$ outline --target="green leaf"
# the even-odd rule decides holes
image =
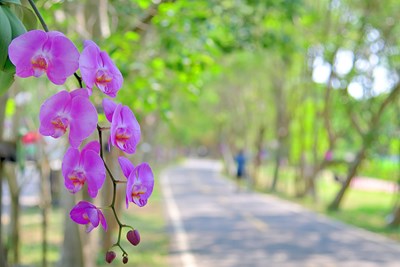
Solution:
[[[14,81],[14,73],[0,71],[0,95],[1,95],[7,91],[10,87]]]
[[[12,39],[13,39],[25,33],[26,33],[26,29],[20,19],[16,16],[15,11],[12,10],[8,7],[6,6],[2,8],[4,12],[8,18],[10,25],[12,33]]]
[[[3,70],[3,67],[7,59],[8,53],[8,47],[11,41],[12,37],[12,32],[10,23],[8,18],[4,10],[5,6],[0,6],[0,58],[0,71]]]
[[[18,6],[16,5],[11,7],[12,10],[21,21],[22,23],[28,31],[32,30],[37,29],[38,25],[38,21],[36,16],[34,12],[30,9],[24,6]]]
[[[7,6],[3,6],[2,9],[3,13],[7,16],[10,26],[12,39],[13,39],[26,32],[26,30],[24,26],[20,20],[13,11]],[[11,62],[8,56],[4,64],[3,69],[5,71],[15,73],[15,67]]]
[[[7,59],[3,67],[3,71],[8,73],[15,74],[16,70],[15,66],[14,65],[10,60],[8,56]]]
[[[12,4],[21,5],[21,1],[19,0],[0,0],[0,5],[5,4]]]

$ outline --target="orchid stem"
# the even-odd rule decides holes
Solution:
[[[123,251],[123,255],[127,255],[126,251],[121,247],[120,243],[122,231],[123,226],[124,227],[131,227],[122,223],[119,218],[116,211],[115,207],[117,183],[123,183],[126,181],[116,180],[114,177],[111,171],[107,165],[104,159],[103,149],[102,138],[102,131],[105,129],[97,125],[100,147],[100,156],[103,161],[105,167],[113,184],[113,194],[111,203],[109,207],[112,209],[115,219],[119,226],[118,238],[116,243],[114,245],[118,246]]]
[[[33,0],[28,0],[31,6],[34,11],[35,14],[39,20],[43,28],[46,32],[49,32],[48,26],[46,24],[44,20],[36,6],[36,5]]]
[[[79,84],[80,88],[83,88],[82,79],[75,71],[74,76],[77,80]]]

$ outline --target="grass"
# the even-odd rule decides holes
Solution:
[[[42,238],[41,221],[42,219],[39,208],[35,207],[27,208],[22,210],[21,223],[21,231],[20,235],[21,239],[21,245],[20,249],[21,261],[22,265],[29,265],[40,266],[42,258]],[[63,216],[60,209],[52,209],[49,215],[48,234],[48,247],[47,260],[53,265],[58,260],[59,254],[59,246],[62,241],[62,224]]]
[[[168,247],[169,243],[168,236],[166,232],[166,224],[162,206],[160,188],[156,181],[154,192],[147,205],[143,208],[134,207],[131,205],[128,211],[123,209],[124,213],[122,219],[124,223],[130,224],[140,231],[141,237],[141,242],[136,248],[126,241],[123,242],[123,246],[129,255],[129,266],[148,267],[163,267],[168,266]],[[41,229],[41,219],[40,210],[38,207],[22,208],[21,221],[21,245],[20,250],[21,260],[21,264],[25,266],[41,266],[42,252],[41,244],[42,240]],[[65,214],[60,208],[52,208],[49,216],[48,243],[48,256],[49,266],[55,266],[60,257],[60,250],[63,240],[63,222]],[[112,264],[107,264],[104,260],[104,253],[99,253],[97,261],[98,266],[128,266],[123,264],[120,256],[121,252],[116,249],[117,257]],[[121,238],[125,240],[126,231]],[[114,233],[113,238],[117,238],[117,233]],[[102,231],[102,229],[96,229],[92,231]]]
[[[318,201],[314,202],[311,197],[299,198],[295,198],[295,191],[294,184],[295,178],[295,173],[293,169],[287,168],[282,171],[278,182],[276,195],[280,197],[294,201],[308,208],[333,218],[344,222],[391,238],[400,241],[400,229],[387,227],[387,217],[391,214],[395,199],[395,194],[388,192],[376,192],[366,191],[349,188],[338,211],[330,211],[326,208],[334,198],[340,187],[338,183],[334,181],[329,175],[322,175],[317,180],[316,186],[317,186]],[[273,170],[271,166],[263,168],[261,173],[263,177],[259,183],[258,190],[265,192],[272,180],[272,176]]]

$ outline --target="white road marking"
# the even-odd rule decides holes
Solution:
[[[166,202],[167,211],[169,216],[175,233],[176,239],[177,244],[176,245],[179,252],[183,267],[197,267],[194,256],[190,251],[190,247],[188,241],[187,234],[184,228],[179,210],[173,195],[169,182],[169,178],[167,174],[163,173],[161,176],[161,182],[164,195]]]

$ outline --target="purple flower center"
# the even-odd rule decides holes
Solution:
[[[86,176],[84,172],[80,170],[75,170],[70,174],[68,176],[74,186],[74,188],[69,191],[72,191],[74,193],[80,190],[83,186],[86,180]]]
[[[134,199],[139,200],[141,196],[142,195],[146,193],[147,189],[143,186],[140,184],[137,184],[133,185],[131,193],[132,199]]]
[[[48,65],[47,59],[42,55],[37,55],[31,59],[32,67],[33,68],[35,72],[35,76],[39,76],[43,73],[47,71]]]
[[[55,138],[57,138],[63,135],[66,131],[69,125],[69,121],[67,118],[60,116],[58,116],[54,118],[51,121],[51,123],[54,127],[55,131],[53,135],[51,135]]]
[[[128,129],[124,127],[121,127],[117,129],[115,137],[117,145],[120,147],[124,147],[124,146],[126,142],[131,136],[131,135],[128,130]]]
[[[88,215],[86,211],[82,216],[83,218],[84,219],[88,222],[90,223],[90,220]]]
[[[109,75],[109,73],[105,70],[100,69],[100,70],[97,71],[96,76],[96,84],[105,85],[112,81],[113,78]]]

